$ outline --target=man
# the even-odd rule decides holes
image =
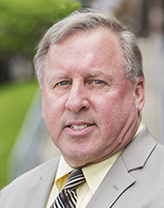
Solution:
[[[144,207],[164,207],[164,186],[162,182],[164,167],[163,157],[164,155],[164,148],[153,139],[146,126],[142,124],[141,115],[145,100],[144,79],[142,68],[142,58],[134,37],[132,33],[128,31],[109,14],[99,12],[92,10],[83,10],[75,12],[70,16],[54,25],[49,29],[40,43],[35,59],[35,67],[42,94],[43,116],[49,132],[54,143],[60,149],[62,157],[50,161],[30,171],[17,179],[2,190],[0,200],[0,207],[7,208],[28,208],[73,207],[102,208],[112,207],[116,208],[129,207],[135,207],[139,208]],[[63,189],[69,176],[70,172],[77,169],[81,170],[84,175],[83,183],[74,190],[68,193],[69,198],[66,201],[67,205],[63,205],[65,199],[62,194],[68,194]]]

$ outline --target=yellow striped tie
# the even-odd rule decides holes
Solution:
[[[74,208],[76,207],[77,199],[77,195],[76,190],[80,184],[84,183],[85,182],[85,178],[83,174],[81,169],[75,169],[70,175],[67,181],[67,182],[64,187],[59,194],[54,202],[51,206],[50,208]]]

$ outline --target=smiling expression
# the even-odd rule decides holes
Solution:
[[[123,61],[124,55],[117,38],[114,34],[107,29],[100,28],[88,32],[84,31],[72,35],[66,38],[58,44],[51,45],[45,61],[44,82],[43,86],[41,86],[42,92],[43,116],[51,137],[55,144],[60,150],[65,160],[73,167],[80,167],[92,163],[101,161],[111,156],[125,146],[132,138],[136,131],[141,119],[139,115],[143,105],[139,100],[140,96],[137,90],[139,85],[142,92],[142,85],[139,84],[144,81],[141,78],[134,84],[126,78],[123,68]]]

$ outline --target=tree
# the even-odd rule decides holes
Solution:
[[[2,71],[3,64],[8,58],[14,54],[22,54],[29,57],[33,56],[35,49],[44,32],[53,24],[66,16],[76,9],[80,8],[80,4],[78,2],[69,0],[30,0],[26,1],[18,0],[1,0],[0,5],[0,70]],[[1,71],[0,76],[3,76]]]

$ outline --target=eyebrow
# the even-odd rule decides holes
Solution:
[[[70,75],[68,73],[68,75],[64,73],[60,72],[59,73],[55,73],[51,76],[52,80],[54,78],[64,78]],[[102,74],[103,76],[104,72],[103,74],[102,72],[97,70],[97,71],[90,72],[88,73],[89,72],[85,73],[85,76],[89,76],[93,77],[98,76]]]
[[[88,74],[88,75],[93,77],[98,76],[102,74],[105,74],[99,71],[94,71]]]
[[[48,80],[48,84],[49,82],[50,86],[53,86],[54,85],[54,81],[57,79],[60,79],[61,77],[61,79],[66,77],[66,75],[61,73],[56,73],[52,74],[52,75]]]
[[[111,79],[111,75],[109,73],[108,75],[105,73],[99,70],[94,71],[89,73],[86,73],[86,77],[93,77],[91,78],[99,77],[103,77],[107,79]]]

